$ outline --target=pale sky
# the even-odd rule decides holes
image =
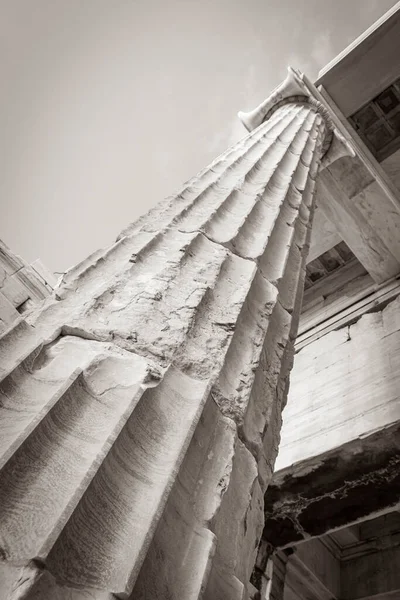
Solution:
[[[51,270],[62,271],[83,259],[86,255],[113,242],[119,231],[205,166],[219,153],[246,134],[235,113],[255,108],[284,77],[289,64],[315,80],[320,69],[396,3],[391,0],[0,0],[0,56],[2,91],[0,99],[1,139],[1,201],[0,238],[29,262],[39,257]]]

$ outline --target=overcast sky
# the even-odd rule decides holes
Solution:
[[[313,80],[322,67],[396,3],[391,0],[0,0],[0,50],[2,93],[0,98],[1,140],[1,205],[0,236],[14,251],[30,261],[40,257],[51,270],[63,271],[96,249],[111,244],[121,229],[189,178],[245,133],[236,116],[237,110],[254,108],[285,77],[287,64],[305,71]]]

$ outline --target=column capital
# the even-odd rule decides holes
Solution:
[[[331,109],[326,104],[316,88],[303,73],[289,66],[287,76],[283,82],[273,90],[271,94],[261,104],[251,111],[247,112],[239,111],[238,117],[249,132],[251,132],[264,122],[269,119],[274,112],[281,106],[290,102],[302,102],[313,106],[316,112],[320,113],[324,119],[327,129],[327,134],[324,142],[322,167],[326,167],[339,158],[347,155],[354,156],[354,152],[347,142],[338,131],[331,117]]]

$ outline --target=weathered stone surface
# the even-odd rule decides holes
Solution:
[[[355,522],[368,516],[397,505],[400,493],[400,423],[363,437],[358,438],[311,460],[305,461],[276,473],[267,491],[265,498],[266,521],[263,536],[270,544],[276,547],[286,546]]]
[[[35,261],[32,265],[28,265],[19,257],[13,254],[7,246],[0,239],[0,334],[19,320],[21,313],[25,312],[45,298],[48,297],[55,285],[55,278],[46,269],[40,261]]]
[[[398,374],[400,365],[400,323],[399,318],[400,296],[385,306],[375,307],[374,312],[361,316],[357,321],[321,337],[303,348],[296,355],[288,401],[283,417],[282,442],[276,464],[277,472],[291,465],[323,454],[352,440],[366,435],[400,421]]]
[[[4,432],[0,486],[3,513],[0,537],[6,580],[17,566],[24,569],[14,581],[14,597],[107,600],[112,596],[140,599],[221,600],[246,599],[254,590],[249,582],[263,525],[263,496],[271,474],[278,445],[281,407],[285,404],[312,220],[314,187],[327,130],[326,119],[313,104],[295,99],[279,107],[265,123],[210,165],[180,191],[129,227],[112,248],[96,253],[66,274],[53,296],[0,338]]]
[[[341,590],[341,598],[348,600],[358,599],[371,600],[378,598],[393,600],[400,596],[400,547],[397,534],[378,537],[370,542],[372,547],[364,555],[361,551],[359,555],[344,561],[342,565]]]

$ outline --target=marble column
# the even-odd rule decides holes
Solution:
[[[285,83],[254,113],[242,118],[252,132],[190,181],[174,197],[169,198],[125,230],[111,248],[96,253],[66,274],[61,285],[43,305],[19,321],[0,338],[1,376],[0,502],[1,506],[0,557],[1,599],[110,600],[117,597],[138,600],[233,600],[246,598],[263,524],[263,498],[275,460],[298,319],[312,216],[315,182],[321,160],[332,142],[332,125],[323,106],[313,98],[300,77],[291,70]]]

